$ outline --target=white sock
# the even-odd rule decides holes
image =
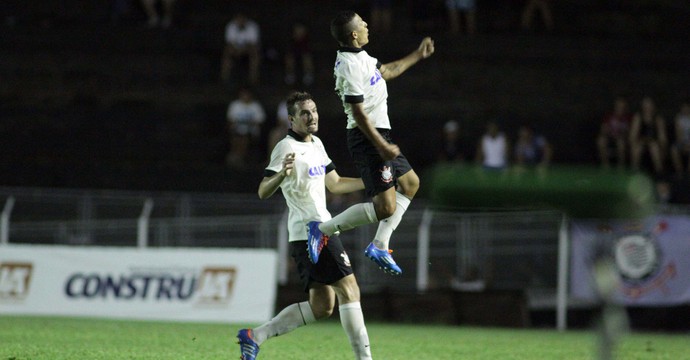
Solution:
[[[287,333],[297,328],[316,321],[308,301],[295,303],[288,306],[273,318],[269,321],[254,329],[253,330],[253,338],[258,345],[259,345],[269,338]]]
[[[411,201],[409,198],[398,192],[396,192],[396,209],[393,214],[388,218],[380,221],[374,240],[375,247],[388,250],[390,238],[393,232],[399,224]]]
[[[325,235],[330,236],[339,231],[343,231],[350,230],[356,227],[363,225],[374,223],[378,221],[373,203],[360,203],[351,206],[331,219],[320,224],[319,228]]]
[[[347,334],[351,344],[356,360],[368,360],[372,359],[368,335],[364,320],[360,302],[354,302],[338,306],[342,326]]]

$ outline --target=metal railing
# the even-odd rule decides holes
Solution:
[[[568,303],[567,295],[568,255],[567,222],[560,211],[451,212],[429,210],[423,200],[415,200],[396,230],[390,243],[395,259],[405,272],[401,277],[392,277],[384,274],[364,256],[363,250],[373,238],[377,225],[373,224],[342,233],[340,237],[348,253],[363,293],[395,287],[396,291],[420,292],[439,289],[453,289],[458,291],[513,290],[525,291],[531,308],[558,308],[558,326],[565,328],[565,307]],[[276,248],[279,253],[279,281],[283,284],[296,279],[288,254],[286,205],[280,195],[268,200],[260,200],[253,194],[210,194],[146,193],[0,188],[0,199],[4,199],[0,220],[0,243],[65,244],[86,246],[193,247]],[[690,214],[690,207],[665,206],[660,211],[664,213]]]

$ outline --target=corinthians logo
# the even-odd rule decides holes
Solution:
[[[619,272],[625,281],[631,283],[639,283],[646,280],[658,272],[660,265],[660,251],[655,242],[647,235],[637,234],[635,235],[627,235],[620,238],[616,241],[614,249],[615,253],[615,259]]]
[[[650,232],[625,235],[620,237],[615,243],[614,250],[616,264],[622,278],[621,292],[625,296],[633,299],[637,299],[653,292],[667,293],[669,289],[669,281],[677,277],[678,274],[674,260],[666,259],[660,248],[658,236],[666,231],[669,225],[666,221],[659,221]]]

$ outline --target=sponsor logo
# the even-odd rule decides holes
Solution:
[[[227,304],[231,297],[235,277],[236,269],[231,267],[225,268],[212,267],[202,269],[201,273],[189,269],[159,268],[133,269],[129,272],[117,274],[106,274],[78,272],[71,274],[67,279],[64,285],[64,292],[67,297],[73,299],[92,299],[96,298],[113,299],[120,301],[169,301],[186,302],[196,300],[199,305],[220,304]]]
[[[236,276],[236,269],[232,268],[205,268],[201,275],[199,284],[200,302],[202,304],[223,304],[228,303],[231,297],[234,283]]]
[[[382,80],[382,76],[379,70],[377,69],[376,68],[375,73],[370,79],[370,85],[373,86],[381,80]]]
[[[388,166],[382,166],[384,167],[380,170],[381,172],[381,180],[385,183],[390,183],[393,179],[391,168]]]
[[[308,172],[311,177],[321,176],[325,175],[326,171],[326,166],[324,165],[320,165],[316,166],[309,168]]]
[[[12,262],[6,262],[4,263],[0,263],[0,300],[22,300],[28,296],[30,288],[33,266],[31,263]]]

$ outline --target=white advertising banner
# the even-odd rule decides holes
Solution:
[[[64,315],[159,320],[229,322],[262,322],[272,318],[277,288],[276,264],[278,256],[274,250],[261,249],[131,248],[8,245],[0,247],[0,314]]]
[[[571,231],[572,254],[571,279],[572,297],[589,301],[597,301],[597,295],[593,285],[594,281],[593,264],[597,258],[605,256],[615,262],[620,285],[613,294],[615,301],[621,304],[635,306],[671,306],[690,303],[690,218],[686,216],[663,216],[659,215],[636,221],[615,220],[607,221],[601,220],[595,221],[577,220],[572,222]]]

